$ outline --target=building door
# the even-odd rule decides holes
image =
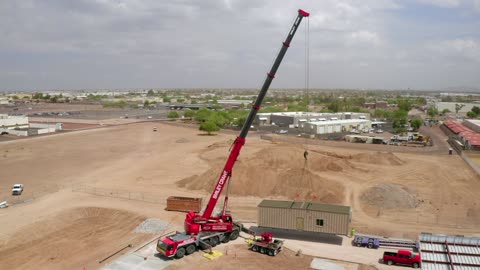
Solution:
[[[324,134],[325,132],[325,126],[320,126],[319,128],[319,132],[317,133],[321,134]]]
[[[296,222],[296,229],[302,231],[304,230],[304,218],[300,217],[297,217]]]

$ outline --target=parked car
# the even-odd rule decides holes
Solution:
[[[421,260],[420,255],[413,254],[413,253],[407,250],[398,250],[398,252],[384,252],[383,258],[383,262],[389,265],[397,264],[402,265],[406,265],[411,266],[414,268],[419,268],[421,265]]]
[[[383,130],[382,129],[378,129],[377,128],[376,133],[383,133]]]
[[[21,195],[23,191],[24,187],[23,184],[15,184],[14,186],[13,184],[12,191],[12,195]]]
[[[288,130],[280,130],[279,133],[282,134],[287,134],[288,132]]]
[[[8,135],[9,133],[5,131],[3,131],[2,130],[1,135]]]

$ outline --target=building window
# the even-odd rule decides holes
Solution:
[[[319,226],[323,227],[324,225],[324,220],[322,219],[316,219],[316,225]]]

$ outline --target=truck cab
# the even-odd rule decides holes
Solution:
[[[383,259],[383,260],[386,264],[391,265],[395,264],[412,266],[414,268],[419,268],[421,264],[421,260],[420,255],[413,254],[413,253],[407,250],[398,250],[398,252],[384,252]]]

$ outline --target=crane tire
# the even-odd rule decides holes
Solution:
[[[237,239],[239,235],[239,232],[236,230],[235,230],[231,232],[230,235],[230,240],[232,240],[232,241]]]
[[[175,257],[179,259],[184,257],[185,255],[185,248],[181,247],[182,248],[178,248],[176,253],[175,256]]]
[[[192,244],[186,247],[186,254],[189,255],[195,252],[196,250],[196,249],[195,245]]]

